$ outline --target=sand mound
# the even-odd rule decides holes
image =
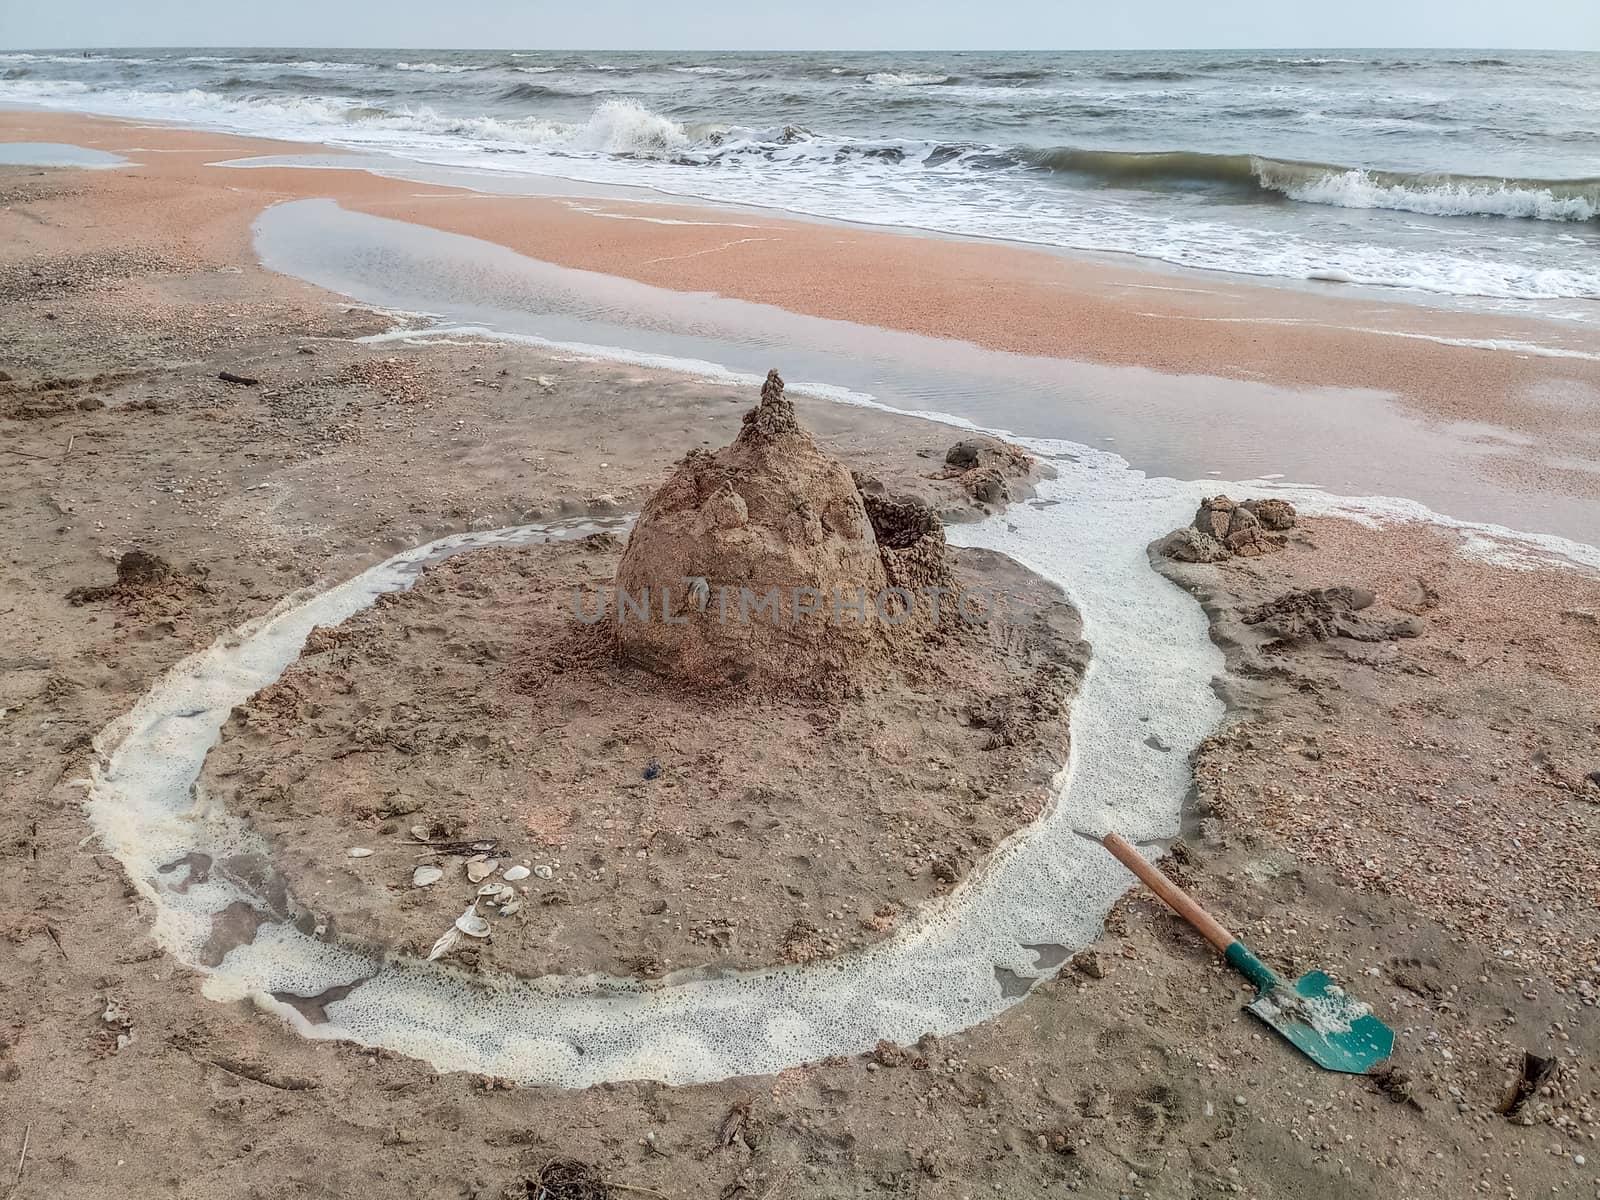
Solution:
[[[192,592],[204,589],[196,568],[191,567],[188,572],[179,572],[162,556],[140,549],[134,549],[123,554],[117,562],[117,582],[107,585],[85,586],[72,589],[65,597],[74,606],[107,601],[113,601],[136,607],[160,604],[165,601],[181,601]]]
[[[886,654],[893,640],[936,619],[931,590],[950,587],[943,530],[933,512],[917,501],[864,497],[848,469],[822,451],[799,422],[775,370],[733,444],[714,452],[692,451],[644,506],[617,571],[611,617],[620,653],[626,661],[701,688],[737,685],[760,689],[839,693]]]
[[[975,435],[953,444],[946,453],[945,470],[941,477],[955,480],[966,493],[982,504],[998,506],[1015,497],[1014,492],[1030,493],[1027,482],[1037,467],[1036,460],[1019,447],[987,435]]]
[[[311,638],[298,662],[234,713],[206,761],[199,788],[247,819],[272,847],[272,858],[298,908],[335,934],[424,956],[484,887],[498,892],[478,907],[488,936],[463,939],[445,961],[526,975],[602,971],[653,979],[682,967],[815,961],[877,941],[965,876],[996,844],[1040,815],[1068,746],[1068,702],[1087,658],[1075,613],[1054,588],[992,551],[951,551],[955,581],[992,597],[989,624],[947,623],[933,636],[905,638],[849,695],[764,697],[739,688],[702,693],[618,659],[604,626],[579,621],[573,592],[603,586],[616,575],[621,544],[608,535],[544,546],[476,551],[426,568],[413,588]],[[895,534],[924,542],[913,520]]]

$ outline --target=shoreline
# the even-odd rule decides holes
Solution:
[[[219,161],[326,149],[77,115],[11,110],[0,112],[0,138],[56,141],[127,153],[133,166],[96,171],[90,201],[98,211],[87,245],[133,237],[222,262],[256,261],[260,213],[289,200],[327,200],[352,219],[376,217],[434,231],[436,239],[473,237],[555,277],[542,303],[558,314],[571,307],[568,282],[583,283],[591,311],[629,313],[644,288],[659,311],[691,328],[739,305],[738,319],[762,322],[770,342],[789,346],[791,324],[811,322],[813,342],[866,339],[847,352],[864,359],[875,342],[900,345],[902,360],[932,353],[939,361],[915,370],[933,391],[888,402],[890,409],[950,412],[938,389],[959,378],[972,404],[958,415],[1025,436],[1059,437],[1120,452],[1134,466],[1179,478],[1278,476],[1355,495],[1411,493],[1448,516],[1581,537],[1600,517],[1600,433],[1589,415],[1600,402],[1600,333],[1536,320],[1341,297],[1224,278],[1195,289],[1154,265],[1081,261],[1052,250],[767,216],[694,203],[493,194],[353,170],[212,166]],[[1594,359],[1532,355],[1511,348],[1554,338],[1560,351],[1597,355]],[[1009,399],[997,410],[985,382],[1010,369]],[[550,339],[625,348],[632,333]],[[439,311],[425,290],[393,308]],[[714,352],[656,357],[720,361]]]
[[[869,326],[965,341],[1000,351],[1283,384],[1380,388],[1435,415],[1461,417],[1471,410],[1450,390],[1470,378],[1476,388],[1509,392],[1526,382],[1529,371],[1508,360],[1518,353],[1421,339],[1539,344],[1539,333],[1561,328],[1570,344],[1554,348],[1595,359],[1550,358],[1537,366],[1563,377],[1600,378],[1600,329],[1517,314],[1449,310],[1398,297],[1319,295],[1301,281],[1187,269],[1153,260],[899,227],[863,225],[661,194],[658,201],[607,198],[614,186],[559,180],[574,196],[508,195],[379,175],[364,169],[211,166],[220,154],[232,159],[310,152],[340,158],[347,152],[323,144],[285,142],[77,113],[0,108],[0,135],[7,140],[53,140],[100,149],[124,147],[140,175],[161,182],[215,185],[255,199],[329,198],[358,211],[485,239],[539,260],[684,292],[706,292]],[[1185,322],[1183,344],[1171,345],[1164,321]],[[921,242],[916,262],[903,258],[906,241]],[[1404,348],[1394,346],[1396,331],[1419,339]],[[1368,329],[1387,320],[1399,324],[1399,331]],[[858,282],[868,272],[876,277],[870,288]],[[733,238],[706,230],[739,230]]]

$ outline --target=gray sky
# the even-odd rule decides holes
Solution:
[[[1600,0],[1138,0],[997,0],[814,0],[786,5],[745,0],[334,0],[0,0],[0,47],[153,46],[323,46],[551,49],[1031,49],[1319,47],[1454,47],[1600,49]]]

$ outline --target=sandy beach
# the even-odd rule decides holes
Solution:
[[[1,616],[0,1159],[9,1196],[168,1196],[781,1197],[1587,1195],[1594,1190],[1600,952],[1593,884],[1600,822],[1600,575],[1539,536],[1574,533],[1594,510],[1600,339],[1591,327],[1095,258],[568,187],[568,195],[497,195],[354,170],[218,166],[219,161],[326,149],[81,116],[0,110],[0,141],[90,146],[130,160],[104,171],[0,165]],[[1091,480],[1145,465],[1033,444],[1039,462],[988,477],[951,453],[968,428],[794,393],[793,413],[856,494],[900,498],[939,519],[958,568],[1028,595],[1038,628],[1025,639],[930,638],[887,655],[868,689],[786,703],[627,683],[627,667],[562,642],[546,599],[571,581],[610,578],[632,518],[676,471],[744,435],[757,388],[507,340],[425,336],[425,316],[387,312],[260,265],[252,226],[269,205],[325,198],[353,211],[483,240],[537,261],[680,293],[688,311],[706,294],[1062,364],[1123,369],[1206,401],[1196,420],[1217,445],[1291,446],[1270,397],[1324,409],[1349,392],[1351,436],[1326,453],[1359,459],[1393,422],[1442,455],[1491,446],[1455,484],[1514,500],[1520,537],[1302,490],[1295,524],[1214,562],[1175,562],[1158,548],[1220,484],[1137,479],[1102,496]],[[1168,810],[1114,809],[1195,897],[1284,970],[1330,969],[1397,1031],[1392,1068],[1375,1077],[1320,1075],[1243,1011],[1246,986],[1147,891],[1127,891],[1082,940],[1034,938],[982,962],[981,1018],[682,1086],[622,1069],[572,1091],[468,1059],[394,1049],[391,1025],[354,1023],[368,981],[413,967],[462,902],[475,839],[496,838],[527,881],[493,937],[437,964],[469,1026],[476,1006],[548,974],[623,1011],[691,984],[769,965],[849,974],[859,953],[935,936],[1050,823],[1053,764],[1092,770],[1099,729],[1141,731],[1102,757],[1180,781]],[[418,568],[412,587],[324,625],[265,679],[238,668],[184,829],[245,821],[282,862],[187,858],[140,872],[120,831],[85,813],[94,788],[144,786],[116,745],[196,715],[183,710],[114,725],[194,655],[240,653],[274,616],[431,540],[547,522],[599,522],[596,541],[476,550]],[[359,950],[364,974],[313,992],[241,985],[228,968],[295,934],[312,950]],[[1094,676],[1165,661],[1190,664],[1216,720],[1190,704],[1202,741],[1139,678],[1107,716]],[[224,909],[193,957],[185,902],[227,879],[282,901]],[[1118,608],[1171,603],[1190,626],[1122,622]],[[1419,462],[1385,494],[1413,500],[1439,464]],[[438,861],[437,894],[407,879]],[[1118,506],[1157,515],[1122,532]]]

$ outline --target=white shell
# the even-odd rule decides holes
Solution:
[[[414,825],[408,830],[415,840],[422,842],[429,841],[429,831],[428,827],[421,825]]]
[[[522,905],[522,900],[514,898],[501,905],[498,911],[501,916],[510,916],[521,910]]]
[[[413,886],[420,887],[429,886],[439,881],[444,875],[443,869],[437,866],[423,865],[416,868],[413,874]]]
[[[495,897],[513,890],[507,886],[497,881],[492,881],[480,887],[477,894],[482,897]]]
[[[469,861],[466,865],[466,872],[470,882],[479,883],[495,873],[498,867],[498,860],[491,859],[486,861]]]
[[[534,868],[534,874],[541,879],[550,879],[553,875],[553,868],[548,865],[540,864]]]
[[[482,938],[487,936],[489,932],[489,926],[486,919],[470,910],[455,920],[455,927],[462,933],[475,938]]]
[[[347,850],[347,856],[353,858],[362,858],[371,856],[374,852],[372,849],[363,847],[353,847]]]
[[[508,868],[504,873],[504,877],[506,881],[515,882],[527,878],[530,874],[529,868],[519,865]]]

